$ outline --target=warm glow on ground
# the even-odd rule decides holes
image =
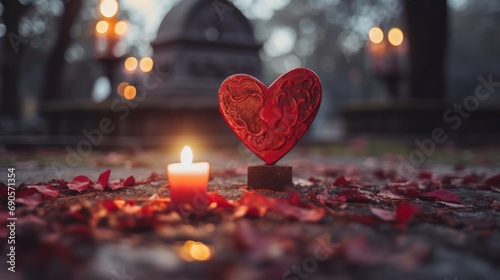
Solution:
[[[209,260],[212,256],[212,249],[208,246],[204,244],[201,242],[197,242],[189,240],[184,243],[184,245],[179,249],[179,254],[181,258],[187,261],[205,261]]]
[[[126,82],[123,82],[119,84],[117,88],[117,91],[120,96],[123,96],[124,95],[124,91],[127,86],[128,86],[130,85]]]
[[[97,33],[101,34],[105,34],[108,30],[109,29],[109,25],[108,22],[104,21],[99,21],[96,25],[96,29]]]
[[[378,44],[382,42],[384,38],[384,34],[382,30],[378,27],[374,27],[370,29],[368,33],[370,41],[373,43]]]
[[[140,69],[144,72],[150,72],[153,68],[153,60],[149,57],[145,57],[141,59],[140,64]]]
[[[135,87],[130,85],[128,86],[126,86],[124,90],[124,94],[125,99],[129,100],[133,100],[136,96],[136,92],[137,92]]]
[[[404,36],[402,30],[398,28],[392,28],[388,33],[388,39],[390,43],[394,46],[398,46],[401,45],[404,39]]]
[[[120,21],[118,22],[117,22],[114,29],[115,29],[115,33],[120,36],[125,34],[127,32],[128,26],[127,22],[125,21]]]
[[[110,18],[116,15],[118,11],[118,2],[115,0],[103,0],[100,4],[100,11],[103,16]]]
[[[130,57],[126,59],[124,65],[125,69],[130,72],[134,71],[137,67],[138,66],[138,62],[136,58],[134,57]]]

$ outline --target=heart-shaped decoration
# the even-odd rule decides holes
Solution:
[[[219,91],[219,109],[229,126],[242,142],[256,155],[269,165],[274,164],[285,155],[301,138],[311,125],[319,109],[322,93],[321,85],[318,76],[310,70],[305,68],[296,68],[282,75],[268,88],[258,80],[251,76],[243,74],[238,74],[228,77],[221,85]]]

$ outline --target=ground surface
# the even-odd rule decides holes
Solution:
[[[68,153],[59,151],[3,152],[3,168],[15,167],[17,183],[27,183],[16,192],[16,273],[7,271],[8,264],[0,272],[0,279],[297,279],[500,279],[500,191],[500,164],[494,152],[452,151],[415,169],[407,169],[398,154],[407,157],[409,151],[367,153],[363,143],[356,142],[344,148],[350,152],[329,147],[298,148],[281,162],[294,167],[294,189],[287,193],[246,190],[246,164],[260,162],[243,150],[223,150],[195,155],[195,159],[211,161],[212,173],[209,190],[212,194],[201,208],[174,208],[169,202],[168,182],[164,176],[166,163],[178,161],[173,151],[94,152],[84,157],[69,169]],[[111,169],[110,181],[134,176],[136,183],[123,187],[123,179],[114,185],[117,189],[96,190],[99,174]],[[88,176],[92,183],[79,192],[71,182],[78,175]],[[6,193],[1,192],[0,221],[4,224],[8,216]],[[6,242],[9,231],[2,224],[2,264],[8,252]]]

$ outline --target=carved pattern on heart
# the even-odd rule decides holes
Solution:
[[[246,146],[267,164],[274,164],[280,159],[296,144],[309,128],[318,112],[321,99],[321,85],[315,73],[305,68],[296,68],[282,75],[268,88],[258,80],[248,75],[240,74],[231,76],[224,81],[219,90],[219,104],[221,113],[232,130]]]

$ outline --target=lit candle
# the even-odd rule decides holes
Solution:
[[[194,206],[201,201],[202,202],[206,199],[205,195],[207,191],[207,187],[209,178],[209,163],[207,162],[192,163],[193,157],[191,149],[186,145],[181,152],[181,163],[168,164],[167,171],[170,187],[170,196],[173,204],[180,204],[184,203]]]

